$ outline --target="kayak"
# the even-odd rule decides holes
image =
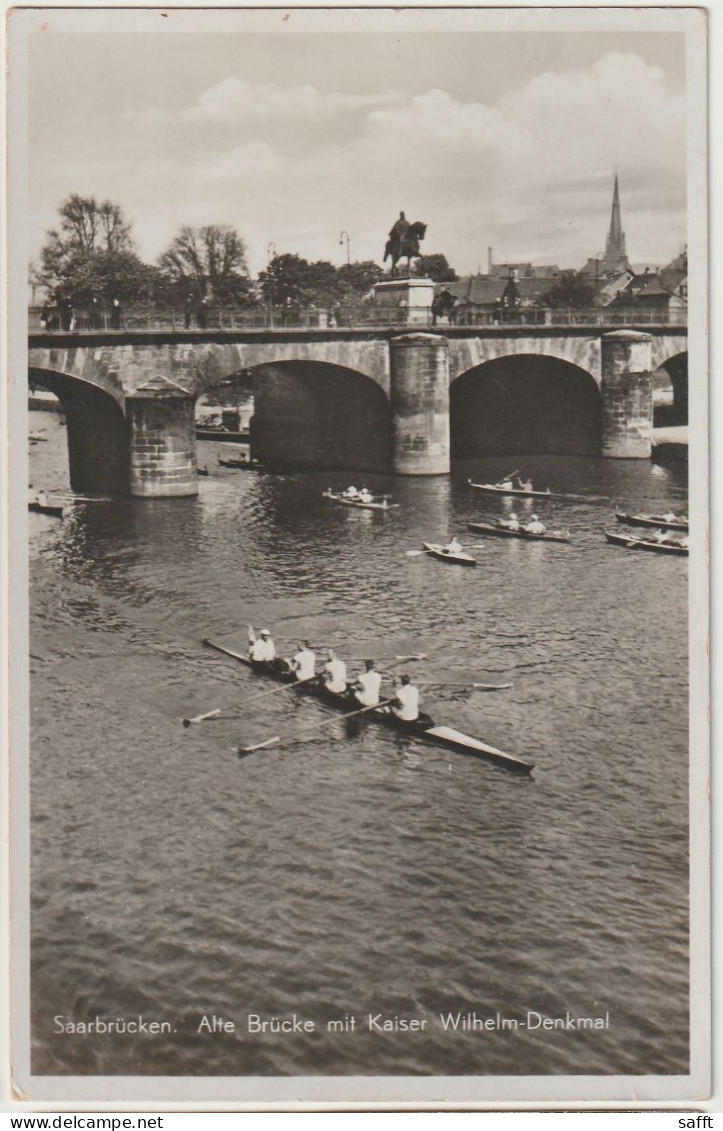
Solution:
[[[636,526],[643,526],[688,531],[689,527],[689,520],[687,516],[676,516],[675,520],[666,520],[663,516],[649,515],[631,515],[620,512],[616,512],[616,518],[618,522]]]
[[[360,500],[348,498],[330,491],[326,491],[322,493],[322,497],[345,506],[366,509],[370,510],[385,511],[398,507],[400,504],[390,503],[385,499],[381,501],[373,500],[370,502],[364,502]]]
[[[529,541],[549,541],[561,543],[570,543],[569,533],[565,531],[552,531],[536,534],[523,529],[513,530],[497,524],[478,523],[468,522],[466,528],[472,532],[480,534],[516,538]]]
[[[30,502],[28,505],[29,512],[43,514],[61,519],[63,516],[63,510],[62,506],[44,505],[37,502]]]
[[[544,491],[534,490],[524,490],[516,488],[507,488],[491,484],[478,484],[469,479],[467,484],[476,489],[488,493],[530,498],[538,498],[557,499],[577,501],[601,501],[601,496],[595,496],[552,492],[548,489]]]
[[[236,459],[224,459],[218,456],[218,461],[219,465],[230,468],[251,471],[263,471],[267,470],[265,466],[252,461],[248,461]]]
[[[476,566],[476,559],[462,551],[454,552],[446,550],[442,544],[431,544],[423,541],[424,550],[431,556],[439,560],[455,564],[467,566]]]
[[[610,543],[632,549],[640,549],[669,555],[688,556],[690,550],[676,541],[660,542],[653,540],[648,540],[643,537],[622,534],[605,530],[605,537]]]

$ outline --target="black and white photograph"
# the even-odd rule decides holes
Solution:
[[[32,1101],[133,1100],[342,1103],[685,1100],[709,1095],[708,796],[706,15],[695,8],[80,9],[16,8],[9,15],[10,340],[7,444],[11,543],[12,1047],[16,1089]]]

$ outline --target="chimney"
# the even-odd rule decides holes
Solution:
[[[493,249],[490,245],[488,248],[488,274],[493,275]]]

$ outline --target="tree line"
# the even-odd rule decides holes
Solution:
[[[386,277],[382,268],[372,261],[352,262],[339,267],[326,260],[310,261],[293,253],[276,254],[254,280],[249,273],[245,243],[240,233],[230,225],[182,226],[154,264],[144,262],[138,252],[131,225],[119,204],[73,193],[59,207],[59,224],[49,231],[37,263],[31,267],[31,281],[46,288],[56,303],[87,306],[93,303],[151,306],[195,306],[205,302],[225,307],[288,306],[332,308],[345,302],[359,303],[368,297],[374,284]],[[458,277],[443,255],[422,256],[419,270],[436,281],[452,281]]]

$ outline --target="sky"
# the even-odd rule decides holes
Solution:
[[[182,224],[230,223],[245,237],[252,273],[264,267],[271,251],[343,263],[347,255],[340,232],[349,232],[352,258],[381,260],[386,235],[399,212],[429,225],[423,251],[444,254],[460,274],[485,269],[490,245],[496,262],[527,260],[575,268],[603,250],[617,168],[629,258],[636,262],[666,263],[686,243],[685,37],[675,32],[444,31],[346,32],[253,31],[150,34],[54,31],[29,36],[30,255],[36,257],[62,200],[73,191],[121,203],[144,259],[159,257]]]

